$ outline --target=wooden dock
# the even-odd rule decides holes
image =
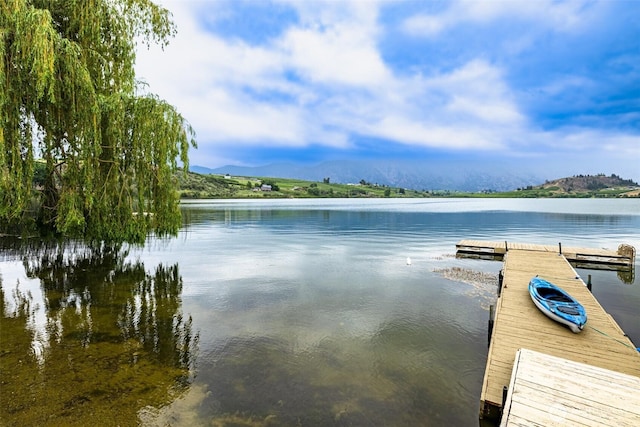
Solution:
[[[522,250],[553,253],[560,253],[571,263],[590,265],[590,266],[619,269],[632,269],[635,262],[635,249],[628,245],[620,245],[617,251],[593,248],[586,248],[565,246],[560,243],[556,245],[542,245],[525,243],[470,240],[462,240],[456,244],[456,251],[458,256],[467,257],[490,257],[502,259],[507,252],[511,250]]]
[[[500,426],[566,426],[571,425],[592,426],[631,427],[640,426],[640,378],[580,363],[574,362],[525,349],[520,349],[516,356],[503,415]]]
[[[527,250],[510,248],[505,257],[500,295],[496,304],[495,315],[481,395],[480,418],[495,418],[499,416],[503,403],[503,389],[509,385],[516,353],[519,349],[524,348],[576,362],[583,363],[640,378],[640,354],[610,315],[606,313],[564,256],[552,251]],[[588,320],[584,330],[578,334],[574,334],[566,327],[546,317],[532,302],[528,292],[528,282],[537,275],[560,286],[582,303],[587,312]]]

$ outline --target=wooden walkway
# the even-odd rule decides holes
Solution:
[[[556,245],[543,245],[501,241],[503,242],[494,241],[462,240],[456,244],[457,254],[463,256],[496,256],[500,258],[504,256],[509,250],[523,250],[554,253],[562,253],[567,260],[576,263],[592,264],[626,268],[632,268],[635,261],[635,249],[627,245],[620,245],[617,251],[593,248],[570,247],[566,247],[560,243]]]
[[[573,425],[588,426],[635,427],[640,426],[640,378],[584,364],[574,362],[525,349],[520,349],[516,356],[501,424],[501,427],[518,426],[563,426]]]
[[[509,384],[516,353],[519,349],[524,348],[554,356],[634,376],[640,377],[640,354],[610,315],[606,313],[567,260],[556,252],[550,252],[510,249],[505,256],[501,293],[496,304],[495,317],[481,394],[480,417],[495,418],[502,408],[503,388]],[[574,334],[566,327],[546,317],[532,302],[528,292],[528,282],[537,275],[560,286],[582,303],[589,319],[582,333]]]

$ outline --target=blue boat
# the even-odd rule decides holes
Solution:
[[[587,321],[587,317],[586,312],[583,306],[563,289],[537,276],[532,278],[529,284],[529,292],[532,299],[535,304],[545,315],[554,320],[569,327],[573,333],[579,333],[583,328]]]

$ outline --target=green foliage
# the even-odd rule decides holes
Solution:
[[[193,131],[183,117],[169,104],[137,87],[134,69],[136,39],[165,44],[175,31],[167,10],[147,0],[4,0],[0,10],[0,221],[6,229],[24,230],[36,224],[44,231],[96,240],[142,242],[150,231],[160,235],[175,234],[180,224],[179,201],[174,173],[178,168],[178,159],[188,168],[188,148],[195,145]],[[34,162],[40,156],[43,163]]]

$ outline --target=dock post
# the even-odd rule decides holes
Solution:
[[[562,252],[562,246],[561,242],[557,243],[559,244],[559,253],[561,256]]]
[[[500,410],[500,419],[502,419],[503,412],[505,407],[508,393],[508,388],[507,386],[503,386],[502,395],[502,402]]]
[[[508,252],[508,245],[506,239],[505,242],[505,253]]]
[[[591,278],[591,274],[588,275],[587,287],[589,291],[592,291],[592,285]]]
[[[493,327],[494,325],[495,309],[494,305],[490,305],[489,313],[488,332],[488,346],[490,345]]]
[[[498,297],[500,297],[504,276],[503,270],[501,269],[499,273],[498,280],[498,284],[497,293]]]

